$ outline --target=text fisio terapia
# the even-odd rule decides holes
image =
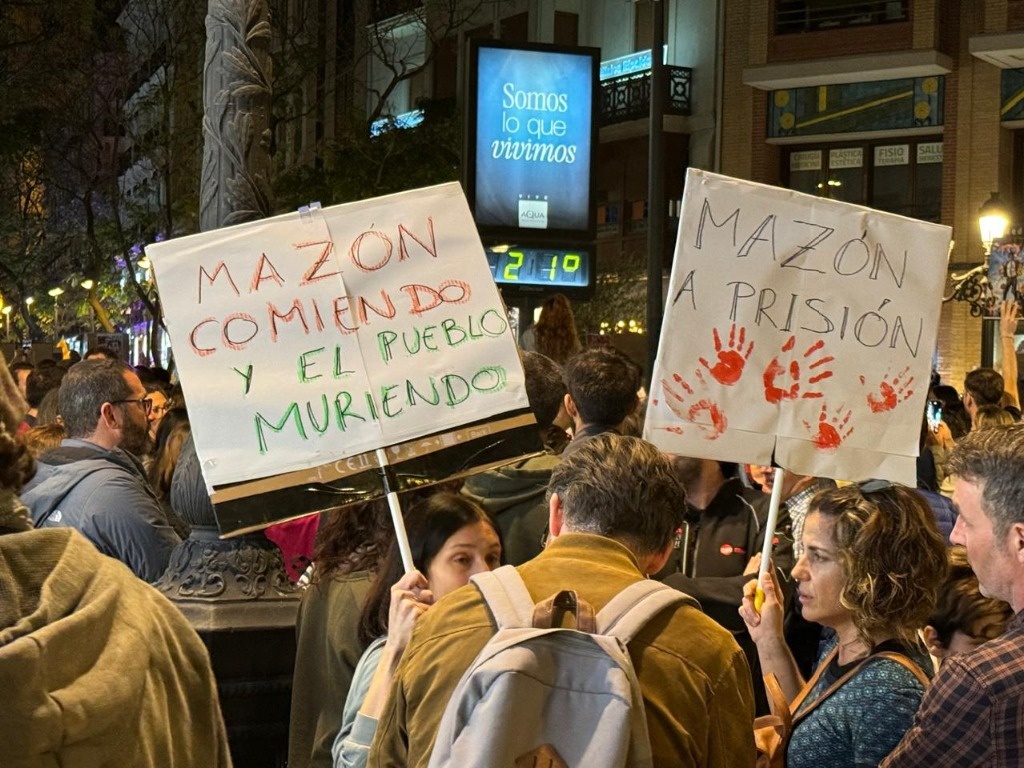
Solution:
[[[506,82],[503,86],[501,129],[508,138],[492,140],[491,149],[493,159],[570,164],[575,162],[577,151],[576,145],[549,141],[564,137],[568,130],[567,122],[558,115],[567,113],[569,108],[568,94],[563,92],[527,91],[518,89],[514,83]],[[524,133],[529,137],[524,140],[517,138]],[[509,114],[509,109],[516,110],[521,114]]]

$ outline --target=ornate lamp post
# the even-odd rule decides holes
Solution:
[[[990,198],[979,208],[978,215],[980,236],[985,255],[984,262],[964,273],[951,275],[953,286],[952,292],[943,298],[944,302],[955,300],[969,302],[971,316],[980,317],[991,310],[993,296],[988,278],[989,260],[994,242],[1004,237],[1009,228],[1011,216],[1008,206],[1004,203],[997,192],[992,192]]]

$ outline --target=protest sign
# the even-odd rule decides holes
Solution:
[[[436,480],[539,448],[514,338],[459,184],[446,185],[302,213],[294,213],[156,244],[146,249],[156,272],[205,481],[212,493],[223,533],[382,494],[382,468],[375,450],[388,447],[388,465],[405,463],[401,481],[393,474],[388,491]],[[535,435],[529,448],[500,436],[525,430]],[[290,493],[293,488],[319,488],[334,499]]]
[[[781,466],[799,473],[852,480],[879,477],[915,485],[915,464],[948,259],[950,228],[804,194],[690,169],[687,175],[680,226],[644,435],[666,450],[695,457]]]
[[[988,261],[988,272],[989,288],[987,317],[999,317],[1000,302],[1014,299],[1020,306],[1024,295],[1024,256],[1022,256],[1020,243],[1007,241],[994,243]]]

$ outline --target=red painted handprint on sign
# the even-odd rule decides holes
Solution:
[[[717,354],[717,361],[713,366],[702,356],[699,361],[719,383],[728,386],[735,384],[742,375],[746,361],[752,353],[754,341],[748,343],[744,352],[744,348],[746,332],[744,327],[740,327],[737,336],[737,328],[734,322],[730,329],[727,348],[723,349],[722,343],[718,329],[713,329],[714,347]]]
[[[812,433],[815,446],[821,451],[831,453],[836,451],[843,441],[853,433],[854,429],[849,425],[852,415],[852,411],[848,410],[843,414],[844,406],[840,406],[833,415],[829,416],[827,406],[823,403],[816,426],[804,420],[805,427]]]
[[[766,401],[772,404],[799,398],[819,398],[823,396],[822,392],[815,389],[806,389],[801,393],[802,375],[801,362],[792,352],[795,346],[796,336],[791,336],[780,349],[780,354],[775,356],[764,370],[763,379]],[[808,347],[801,356],[806,367],[806,372],[810,374],[805,384],[812,385],[832,376],[833,372],[827,368],[819,372],[818,369],[834,361],[834,357],[823,352],[824,342],[820,339]],[[789,358],[787,366],[785,358]]]
[[[914,394],[914,390],[910,388],[914,381],[914,376],[908,376],[909,367],[904,369],[890,381],[889,374],[886,374],[878,386],[877,392],[870,392],[867,396],[867,404],[872,412],[879,413],[891,411],[899,404]],[[860,376],[860,383],[866,384],[865,376]]]
[[[680,419],[697,425],[704,437],[709,440],[717,439],[727,429],[727,420],[719,405],[710,396],[707,383],[702,373],[699,369],[693,372],[700,394],[678,374],[673,374],[672,381],[662,379],[662,386],[665,392],[665,405]],[[682,430],[673,428],[669,430],[683,435]]]

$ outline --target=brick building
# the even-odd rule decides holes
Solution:
[[[870,206],[953,226],[955,243],[949,271],[954,275],[985,260],[977,223],[978,210],[994,190],[1016,211],[1020,205],[1024,146],[1020,106],[1024,90],[1024,30],[1024,3],[1017,0],[914,0],[867,2],[844,0],[735,0],[726,2],[720,172]],[[946,381],[959,387],[966,372],[996,354],[994,323],[971,316],[967,304],[952,301],[944,306],[935,365]]]

